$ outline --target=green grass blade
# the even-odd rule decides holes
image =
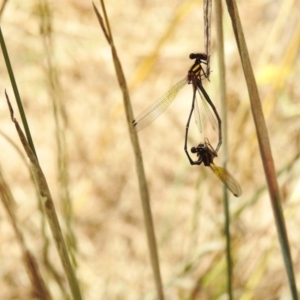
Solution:
[[[219,85],[221,104],[222,127],[223,143],[223,168],[226,169],[227,160],[228,156],[228,141],[227,118],[227,114],[226,81],[225,63],[224,56],[224,48],[223,27],[222,6],[222,2],[219,0],[214,1],[216,20],[216,25],[217,41],[218,45],[217,49],[218,59],[218,65]],[[229,300],[233,299],[232,280],[232,259],[231,246],[230,223],[229,194],[226,185],[224,185],[223,192],[224,216],[225,221],[224,228],[225,235],[226,239],[226,252],[227,274],[227,291]]]
[[[0,43],[5,62],[12,86],[14,92],[22,122],[24,127],[27,140],[36,158],[37,158],[37,156],[33,142],[30,132],[25,113],[23,107],[20,95],[18,89],[16,81],[14,75],[13,70],[11,65],[4,38],[2,33],[1,26],[0,27]]]

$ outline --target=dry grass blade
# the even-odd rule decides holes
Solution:
[[[0,196],[3,204],[7,212],[12,226],[15,232],[17,240],[20,246],[22,252],[23,258],[24,263],[32,285],[32,296],[33,298],[49,300],[52,298],[42,277],[40,273],[39,268],[34,257],[28,249],[25,243],[24,238],[22,232],[19,227],[17,218],[15,214],[15,208],[14,204],[15,202],[13,196],[9,187],[6,183],[4,179],[1,170],[0,173]]]
[[[132,109],[128,90],[126,81],[119,58],[118,57],[116,49],[114,45],[113,39],[103,1],[101,0],[101,4],[103,13],[104,14],[105,24],[100,14],[93,3],[94,10],[104,34],[111,48],[112,55],[117,77],[123,96],[123,100],[125,109],[128,128],[135,156],[138,179],[141,199],[147,236],[151,262],[155,279],[158,297],[158,299],[164,299],[163,287],[160,272],[159,262],[156,242],[151,210],[150,204],[150,200],[142,158],[141,152],[137,135],[131,128],[131,124],[133,117]]]
[[[69,257],[62,233],[56,213],[54,205],[50,191],[45,177],[37,159],[28,143],[24,134],[22,130],[14,116],[14,112],[10,103],[8,96],[5,91],[5,93],[10,112],[11,119],[14,123],[19,136],[20,140],[29,159],[31,164],[31,170],[39,193],[44,205],[46,214],[55,243],[65,272],[69,283],[70,289],[72,293],[73,299],[81,300],[81,295],[78,283],[73,270]]]
[[[210,66],[211,46],[211,16],[212,4],[212,0],[204,0],[203,3],[204,26],[204,46],[205,52],[207,56],[207,60],[206,69],[207,78],[209,81],[210,70]]]
[[[252,113],[254,119],[259,146],[265,174],[268,186],[272,207],[277,229],[279,240],[281,247],[293,299],[298,299],[296,285],[294,275],[292,262],[287,234],[282,210],[280,200],[280,196],[272,154],[268,135],[259,95],[250,60],[243,32],[240,20],[236,3],[234,0],[226,0],[227,5],[231,20],[238,48],[250,98]]]
[[[55,134],[57,149],[57,171],[59,175],[59,189],[60,199],[63,209],[63,220],[65,221],[67,230],[66,235],[66,240],[74,266],[76,266],[75,254],[77,250],[76,239],[73,229],[73,210],[69,187],[68,156],[67,154],[68,150],[66,141],[67,119],[67,115],[65,105],[62,97],[61,86],[59,78],[59,72],[56,66],[55,52],[53,40],[53,32],[52,15],[53,13],[49,4],[47,1],[43,0],[39,4],[41,32],[46,60],[45,70],[48,82],[49,96],[51,100],[56,129]]]
[[[66,295],[65,288],[60,275],[55,268],[54,269],[53,262],[49,257],[49,245],[50,247],[49,239],[46,233],[46,223],[44,211],[42,205],[43,205],[38,193],[37,191],[37,197],[38,207],[41,214],[41,233],[42,235],[44,248],[43,249],[43,261],[47,269],[49,275],[53,275],[52,276],[56,282],[60,289],[63,295]],[[27,161],[26,157],[22,151],[15,142],[15,141],[10,138],[11,137],[7,135],[2,131],[0,129],[0,135],[13,147],[20,157],[24,164],[28,169],[32,182],[34,182],[34,179],[30,170],[30,166]]]
[[[42,235],[44,248],[43,249],[43,261],[47,269],[49,275],[53,275],[52,276],[59,287],[63,295],[66,295],[64,283],[62,282],[60,274],[57,271],[53,265],[53,261],[49,258],[49,245],[50,247],[49,239],[46,233],[46,223],[44,211],[42,202],[39,196],[38,191],[36,191],[37,193],[37,197],[38,207],[41,214],[41,233]],[[34,179],[30,170],[30,166],[27,161],[26,157],[22,151],[15,142],[15,141],[10,138],[11,137],[6,134],[0,130],[0,135],[13,147],[20,157],[24,164],[28,169],[32,182],[34,182]]]

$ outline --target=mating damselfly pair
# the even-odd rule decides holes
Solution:
[[[207,65],[208,61],[208,56],[203,53],[191,53],[189,58],[195,61],[185,77],[172,87],[169,91],[138,115],[132,122],[134,130],[139,131],[143,129],[153,122],[157,118],[167,109],[174,100],[178,93],[185,85],[190,84],[193,89],[193,93],[191,107],[186,126],[184,144],[184,149],[191,165],[200,165],[201,163],[210,168],[215,175],[224,183],[235,196],[239,196],[242,192],[240,187],[236,180],[224,169],[215,165],[212,160],[217,156],[217,153],[221,146],[222,142],[221,120],[217,111],[214,105],[202,84],[202,78],[208,78],[209,70],[207,67],[208,72],[205,72],[203,65]],[[199,131],[202,132],[202,126],[199,109],[199,105],[196,96],[197,92],[199,94],[208,119],[212,126],[218,133],[218,143],[215,150],[210,144],[207,138],[196,147],[191,147],[191,152],[197,154],[198,158],[195,162],[191,158],[187,148],[187,143],[191,117],[194,111],[195,120]]]

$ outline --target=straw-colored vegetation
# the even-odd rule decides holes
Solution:
[[[117,81],[111,52],[90,2],[74,0],[62,2],[30,1],[7,1],[0,22],[40,165],[46,178],[81,290],[82,299],[156,299],[156,292],[145,231],[134,157],[124,111],[122,95]],[[157,121],[139,133],[140,142],[149,190],[165,299],[222,299],[226,293],[226,268],[224,227],[223,186],[210,171],[202,166],[190,166],[183,150],[185,125],[191,102],[192,88],[188,85],[177,97],[174,103]],[[245,81],[230,19],[224,6],[224,30],[228,108],[228,169],[240,183],[243,191],[242,197],[230,199],[234,299],[290,299],[290,292],[264,174]],[[279,184],[296,279],[299,279],[300,177],[300,133],[299,82],[300,8],[297,0],[263,2],[253,1],[238,2],[240,15],[263,106]],[[21,123],[4,61],[1,57],[0,106],[1,125],[0,184],[1,193],[0,226],[0,262],[1,268],[0,299],[31,299],[43,290],[47,299],[72,299],[67,278],[52,237],[19,137],[11,120],[4,93],[6,89],[18,120]],[[203,26],[202,5],[201,1],[121,1],[107,1],[106,7],[114,40],[128,85],[135,116],[185,76],[191,64],[189,52],[201,52],[203,48]],[[220,111],[214,9],[213,10],[211,73],[210,82],[205,82],[205,88]],[[190,147],[195,146],[201,141],[196,128],[191,128]],[[223,165],[222,147],[214,163]],[[216,143],[216,136],[211,136],[210,143]]]

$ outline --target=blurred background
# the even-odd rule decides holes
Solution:
[[[117,81],[109,47],[100,28],[90,1],[69,0],[62,3],[57,2],[8,0],[2,3],[1,26],[41,166],[47,179],[59,216],[60,223],[67,237],[74,235],[76,242],[71,248],[84,299],[155,299],[156,295],[146,238],[134,158],[120,90]],[[166,299],[226,299],[226,271],[224,227],[223,185],[208,169],[201,166],[190,166],[183,150],[185,126],[190,107],[192,92],[191,86],[186,86],[168,110],[154,123],[139,133],[150,196]],[[229,17],[224,6],[224,29],[228,106],[228,170],[242,186],[243,194],[238,199],[230,195],[231,226],[233,257],[233,283],[235,299],[290,299],[289,291],[261,160],[245,81]],[[238,1],[239,11],[263,106],[276,168],[296,276],[299,286],[300,170],[299,48],[300,42],[300,4],[298,0],[274,1]],[[202,1],[191,0],[183,1],[134,0],[124,1],[110,0],[105,3],[115,43],[129,87],[133,109],[136,115],[171,88],[177,82],[185,76],[192,63],[187,56],[192,52],[204,51]],[[34,187],[19,139],[10,118],[4,94],[6,88],[16,112],[16,105],[5,64],[1,54],[0,107],[0,164],[4,177],[16,200],[16,212],[27,246],[35,256],[54,299],[66,299],[67,283],[47,223],[44,237],[42,233],[43,221]],[[0,210],[0,299],[32,299],[30,282],[21,258],[21,251],[5,209]],[[214,7],[213,2],[211,74],[209,82],[205,82],[205,87],[220,114],[220,107]],[[192,130],[189,140],[190,147],[198,144],[197,132]],[[45,236],[49,237],[48,263],[44,256]],[[214,163],[222,166],[223,152],[222,147]],[[72,204],[72,210],[64,205],[63,197],[67,194]],[[60,174],[61,158],[65,166],[63,179]],[[49,263],[55,271],[50,272]]]

